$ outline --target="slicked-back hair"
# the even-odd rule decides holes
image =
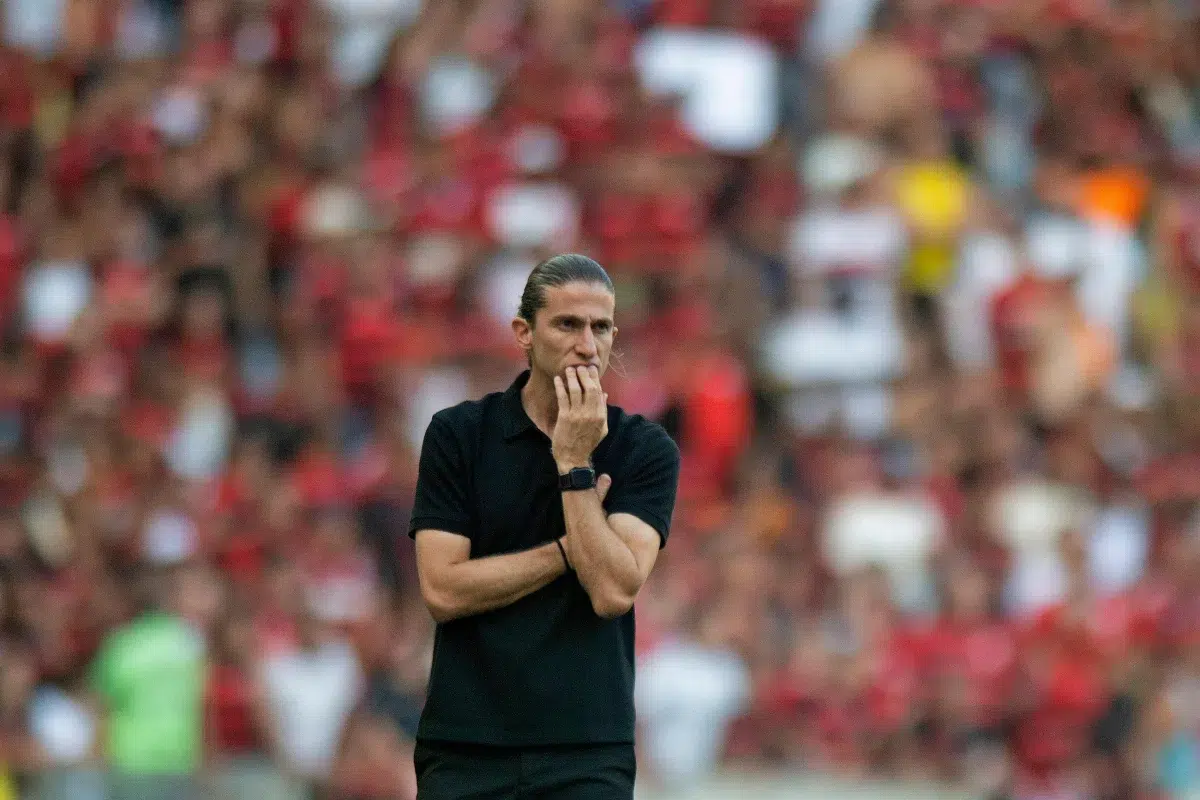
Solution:
[[[610,294],[615,294],[614,286],[608,274],[600,264],[584,255],[570,253],[557,255],[547,259],[535,266],[528,278],[522,294],[518,312],[518,316],[534,328],[537,313],[546,305],[546,289],[561,287],[568,284],[577,282],[603,285]]]

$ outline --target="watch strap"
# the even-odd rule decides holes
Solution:
[[[596,474],[594,469],[587,467],[578,467],[559,475],[559,487],[561,491],[576,491],[594,488],[596,484]]]

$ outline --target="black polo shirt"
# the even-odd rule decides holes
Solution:
[[[437,625],[428,695],[417,737],[426,740],[514,746],[634,742],[634,612],[609,621],[596,615],[576,575],[567,574],[509,606]],[[549,438],[534,425],[522,406],[520,392],[530,376],[526,370],[508,390],[437,412],[429,425],[422,448],[410,536],[423,529],[443,530],[470,537],[472,558],[526,550],[565,534],[562,502]],[[656,529],[666,544],[679,476],[679,448],[658,424],[609,405],[609,432],[592,456],[597,473],[612,475],[613,482],[604,505],[607,513],[632,513]]]

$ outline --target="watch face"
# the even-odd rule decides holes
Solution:
[[[593,485],[594,478],[592,470],[585,468],[575,468],[570,471],[569,475],[570,485],[572,489],[586,489]]]

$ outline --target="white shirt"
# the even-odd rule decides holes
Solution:
[[[928,572],[928,559],[945,535],[947,524],[940,508],[930,498],[898,494],[865,492],[846,495],[832,502],[823,530],[823,541],[826,554],[835,570],[844,575],[872,564],[882,564],[890,576],[897,606],[909,612],[923,611],[929,600],[931,578]]]
[[[91,272],[86,262],[71,260],[57,260],[39,263],[25,273],[22,290],[24,317],[30,331],[40,340],[46,342],[58,342],[63,340],[91,300],[93,289]]]
[[[269,658],[264,667],[264,681],[269,712],[280,739],[281,751],[292,767],[309,777],[328,776],[336,755],[343,728],[357,700],[363,680],[357,656],[347,642],[326,643],[314,651],[298,651]]]
[[[50,54],[57,51],[61,43],[66,4],[66,0],[9,0],[2,6],[5,43],[36,54]]]
[[[983,369],[994,364],[995,347],[990,326],[989,304],[994,296],[1018,277],[1018,253],[1014,243],[1002,234],[993,232],[978,232],[965,237],[959,259],[958,276],[946,299],[946,311],[949,323],[947,337],[951,354],[957,364],[965,370]]]
[[[818,61],[830,62],[839,58],[861,43],[869,31],[872,17],[881,0],[818,0],[808,32],[807,49]]]
[[[647,753],[651,767],[659,779],[671,786],[692,783],[701,778],[719,759],[728,724],[746,709],[751,693],[749,671],[742,659],[732,652],[709,648],[687,641],[672,641],[664,644],[639,660],[634,703],[646,734]]]
[[[819,208],[802,215],[794,221],[789,245],[789,255],[794,265],[807,273],[821,274],[833,269],[848,267],[880,273],[889,278],[907,248],[907,234],[902,220],[892,209],[880,206],[860,209]]]
[[[391,40],[398,31],[409,26],[419,16],[423,4],[421,0],[323,0],[324,7],[332,14],[338,25],[338,33],[333,42],[333,57],[339,79],[346,85],[359,86],[367,82],[381,67]]]

